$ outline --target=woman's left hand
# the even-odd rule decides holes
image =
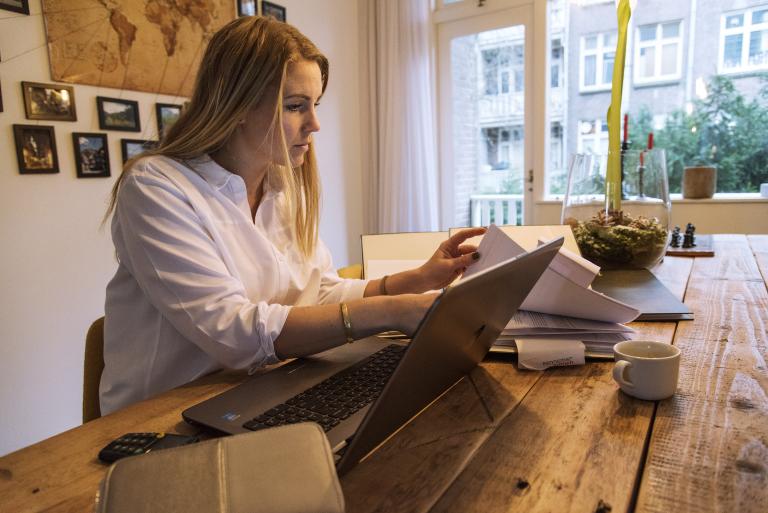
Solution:
[[[465,271],[467,267],[476,261],[479,257],[476,245],[463,244],[467,239],[484,234],[487,230],[481,227],[466,229],[458,232],[442,243],[430,259],[418,269],[418,273],[424,286],[424,290],[432,290],[444,288],[450,284]]]

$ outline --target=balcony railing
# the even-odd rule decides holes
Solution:
[[[470,196],[470,206],[471,226],[487,226],[492,223],[498,225],[517,225],[522,224],[523,210],[523,195],[519,194],[475,194]]]

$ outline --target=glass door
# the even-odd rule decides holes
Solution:
[[[533,178],[531,150],[531,78],[532,4],[468,18],[440,23],[438,29],[441,210],[441,223],[444,228],[460,226],[483,226],[492,222],[496,224],[522,224],[530,217]]]

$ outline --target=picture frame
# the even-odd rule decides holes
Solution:
[[[29,0],[0,0],[0,8],[7,11],[16,12],[21,14],[30,15],[29,6]]]
[[[157,146],[158,142],[159,141],[138,139],[121,139],[121,149],[122,163],[125,164],[129,159],[134,157],[147,149],[151,149]]]
[[[261,0],[261,15],[266,17],[270,16],[281,22],[286,22],[286,8],[280,5],[265,0]]]
[[[257,9],[257,0],[237,0],[237,12],[239,17],[246,16],[253,16],[258,14]]]
[[[138,102],[133,100],[96,96],[99,125],[100,130],[107,130],[141,132],[140,114]]]
[[[156,118],[159,138],[162,138],[167,130],[177,121],[181,114],[182,110],[182,105],[178,104],[156,103]]]
[[[98,178],[111,176],[107,134],[99,133],[72,132],[72,137],[74,150],[76,169],[77,178]]]
[[[14,124],[13,128],[18,165],[20,174],[50,174],[59,173],[59,166],[56,146],[54,126],[40,125],[24,125]]]
[[[21,81],[26,118],[32,120],[67,121],[77,121],[74,88],[71,86]]]

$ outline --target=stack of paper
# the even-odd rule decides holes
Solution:
[[[542,234],[553,236],[563,235],[571,249],[562,248],[529,294],[518,313],[503,332],[492,350],[498,352],[519,352],[519,366],[539,369],[557,365],[575,365],[584,362],[584,356],[611,357],[613,344],[631,338],[632,329],[622,324],[633,320],[640,314],[637,309],[591,289],[590,285],[599,272],[599,268],[577,254],[578,247],[568,226],[508,226],[501,228],[491,225],[484,237],[465,241],[470,244],[478,244],[480,259],[463,273],[466,277],[532,249]],[[363,237],[363,252],[366,278],[371,279],[417,267],[426,261],[440,242],[449,236],[449,232],[423,232],[418,233],[384,234]]]
[[[590,289],[590,284],[599,271],[598,267],[579,256],[562,248],[523,303],[520,310],[503,331],[496,344],[501,350],[515,346],[519,354],[520,367],[540,369],[560,365],[575,365],[583,363],[585,351],[594,356],[611,355],[614,343],[631,338],[632,329],[621,324],[635,319],[640,313],[637,309]],[[480,258],[463,276],[469,276],[525,252],[523,248],[497,227],[492,224],[478,246]]]

